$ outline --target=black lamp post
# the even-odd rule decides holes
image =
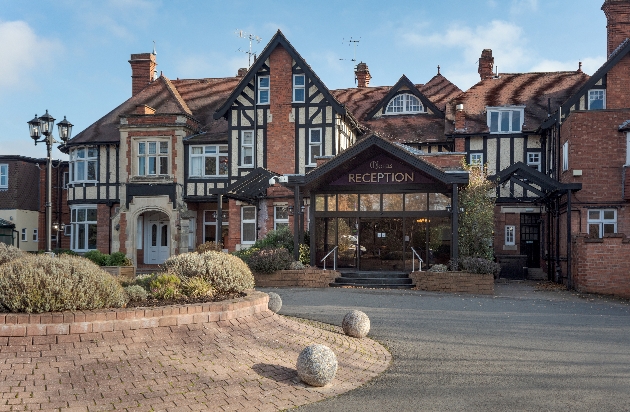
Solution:
[[[27,122],[29,126],[30,135],[36,145],[41,142],[45,142],[47,149],[46,180],[46,252],[51,253],[51,234],[52,230],[51,219],[51,185],[52,163],[51,152],[53,143],[59,143],[53,137],[52,133],[55,119],[46,111],[45,115],[38,118],[37,115],[31,121]],[[73,125],[65,119],[57,124],[60,138],[65,144],[71,136]]]

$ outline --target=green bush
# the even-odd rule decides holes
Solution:
[[[487,259],[481,258],[466,257],[462,257],[456,262],[451,261],[450,264],[452,270],[460,270],[476,274],[491,274],[497,277],[501,269],[500,264],[494,262]]]
[[[232,252],[232,255],[236,256],[242,260],[246,263],[248,263],[251,256],[256,252],[260,250],[260,248],[251,246],[253,247],[251,247],[246,249],[240,249],[242,250]]]
[[[293,261],[290,265],[288,269],[293,270],[302,270],[307,268],[308,267],[301,262],[299,261]]]
[[[0,272],[0,305],[13,312],[41,313],[39,312],[94,309],[116,307],[124,307],[127,302],[127,296],[123,288],[115,278],[85,258],[67,255],[60,255],[56,257],[45,255],[26,255],[19,259],[14,260],[5,264]]]
[[[288,269],[293,261],[292,257],[288,250],[284,248],[270,248],[266,249],[262,249],[253,253],[249,259],[248,264],[251,270],[255,272],[268,274],[280,270]]]
[[[213,290],[212,285],[208,281],[203,278],[199,276],[194,277],[186,278],[182,280],[181,289],[183,294],[190,298],[209,297],[213,295]]]
[[[26,255],[26,253],[15,247],[10,245],[6,245],[5,243],[0,242],[0,265],[17,259]]]
[[[142,286],[138,285],[131,285],[124,288],[124,289],[130,301],[144,301],[147,299],[148,295],[147,291]]]
[[[268,232],[264,238],[259,240],[255,242],[253,246],[260,249],[267,248],[275,249],[279,248],[283,248],[288,249],[289,253],[293,253],[294,247],[294,242],[293,235],[288,227],[284,227],[280,229]]]
[[[91,261],[100,266],[106,266],[109,258],[109,255],[103,253],[97,250],[92,250],[85,253],[84,253],[83,257],[90,260]]]
[[[311,265],[310,264],[310,247],[305,244],[300,244],[299,249],[299,261],[303,264],[307,266]]]
[[[142,287],[146,290],[148,291],[150,289],[150,285],[151,281],[155,279],[158,275],[154,273],[152,274],[145,274],[137,275],[133,281],[130,285],[138,285]]]
[[[177,275],[169,273],[164,273],[158,275],[152,279],[149,285],[149,289],[152,296],[158,299],[172,299],[178,297],[180,294],[180,288],[181,280]]]
[[[163,265],[169,272],[178,275],[182,280],[196,276],[201,277],[211,284],[217,294],[234,293],[241,292],[246,289],[250,289],[254,287],[254,279],[251,271],[243,260],[233,255],[220,252],[209,251],[201,254],[193,253],[186,253],[170,257]]]
[[[111,255],[103,253],[97,250],[93,250],[86,252],[83,256],[96,264],[100,266],[128,266],[132,265],[132,261],[122,252],[116,252]]]

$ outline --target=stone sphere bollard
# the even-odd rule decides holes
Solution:
[[[269,296],[268,309],[275,313],[278,313],[282,306],[282,301],[281,297],[277,294],[273,292],[269,292],[268,295]]]
[[[370,321],[368,316],[363,312],[357,310],[353,310],[345,315],[342,324],[342,328],[345,334],[352,337],[361,338],[365,337],[368,333],[370,329]]]
[[[298,357],[296,366],[298,375],[302,381],[310,385],[319,387],[324,386],[331,382],[334,378],[338,366],[336,357],[333,351],[325,345],[318,344],[314,344],[305,348]]]

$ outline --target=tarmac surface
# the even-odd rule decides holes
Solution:
[[[451,294],[416,291],[329,288],[323,289],[283,288],[262,290],[277,292],[283,299],[282,314],[306,318],[339,325],[345,313],[353,309],[363,310],[371,319],[370,337],[385,345],[392,353],[393,363],[385,372],[362,387],[326,400],[297,408],[304,411],[630,411],[630,306],[628,301],[566,291],[549,285],[545,290],[537,290],[536,282],[497,283],[494,296]]]

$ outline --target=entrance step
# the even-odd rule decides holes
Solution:
[[[332,287],[351,287],[374,288],[403,289],[410,289],[414,287],[408,273],[398,272],[372,272],[358,271],[356,272],[342,272],[342,276],[335,279],[335,282],[328,284]]]
[[[547,280],[548,275],[540,268],[528,268],[527,273],[527,279],[530,280]]]

